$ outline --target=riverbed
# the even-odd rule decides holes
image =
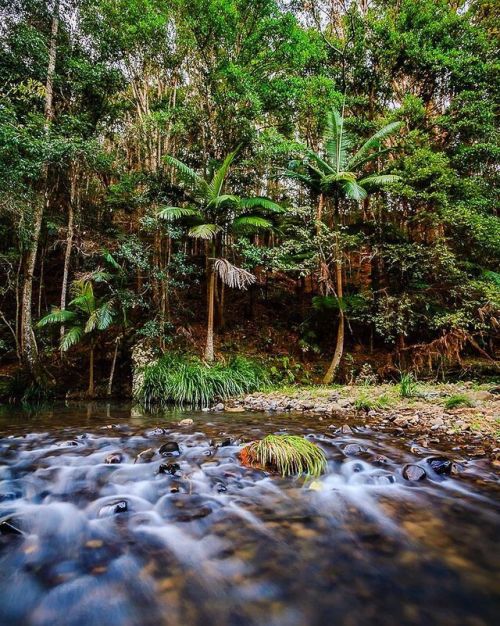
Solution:
[[[303,414],[213,413],[174,410],[151,414],[131,405],[80,404],[47,407],[30,413],[3,406],[0,412],[0,621],[1,625],[60,626],[211,626],[421,625],[478,626],[496,624],[500,603],[498,586],[500,507],[498,475],[488,459],[467,456],[452,447],[422,448],[409,433],[395,436],[392,428],[373,430],[353,417],[347,426],[334,418],[324,421]],[[328,471],[319,479],[285,479],[242,466],[238,457],[242,444],[270,433],[301,434],[322,447],[328,459]]]

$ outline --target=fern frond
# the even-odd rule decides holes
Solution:
[[[219,225],[215,224],[200,224],[189,229],[188,234],[190,236],[196,238],[208,240],[213,239],[222,229]]]
[[[66,351],[74,345],[81,341],[83,336],[84,332],[81,326],[72,326],[64,335],[61,340],[60,344],[60,348],[62,351]]]

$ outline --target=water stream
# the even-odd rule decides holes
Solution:
[[[460,451],[421,449],[412,440],[351,422],[352,432],[342,433],[339,423],[301,415],[213,414],[186,411],[149,415],[127,405],[71,405],[42,410],[31,414],[4,408],[0,414],[0,624],[40,626],[224,626],[423,625],[478,626],[496,623],[500,600],[498,584],[500,510],[498,478],[487,461],[461,456]],[[237,456],[242,443],[272,432],[302,434],[321,445],[328,458],[328,472],[316,481],[284,479],[242,467]],[[428,460],[436,456],[454,460],[453,473],[436,473]],[[420,481],[405,480],[402,470],[408,463],[425,469],[426,477]],[[193,419],[192,426],[178,426],[179,419]]]

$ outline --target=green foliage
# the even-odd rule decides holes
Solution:
[[[146,406],[174,404],[186,404],[197,407],[206,407],[216,400],[235,396],[254,391],[268,383],[268,376],[261,366],[255,362],[242,357],[235,357],[227,363],[218,363],[210,365],[195,357],[182,356],[174,352],[163,356],[156,362],[145,367],[143,372],[144,376],[142,386],[138,391],[136,399]]]
[[[414,377],[411,373],[402,373],[399,385],[399,393],[402,398],[412,398],[418,395],[418,386],[417,382]]]
[[[269,435],[260,440],[245,446],[241,452],[241,456],[244,463],[261,467],[265,469],[279,473],[284,477],[305,474],[312,477],[317,477],[325,471],[327,464],[326,456],[319,446],[302,437],[293,435]]]
[[[463,394],[455,394],[446,399],[443,406],[447,409],[453,409],[463,407],[473,407],[474,403],[472,401],[467,395]]]

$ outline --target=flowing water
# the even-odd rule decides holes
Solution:
[[[96,404],[54,408],[29,415],[6,408],[0,415],[0,621],[1,625],[68,626],[222,626],[425,625],[476,626],[498,623],[498,546],[500,513],[498,480],[488,462],[460,456],[460,451],[424,449],[390,432],[374,432],[352,421],[353,433],[336,430],[341,423],[296,415],[174,413],[151,416],[129,407]],[[328,457],[328,472],[317,481],[283,479],[240,466],[238,454],[241,444],[271,432],[303,434],[320,445]],[[457,473],[437,474],[426,459],[443,453],[454,458]],[[403,467],[410,462],[426,469],[427,477],[414,483],[403,478]],[[193,425],[180,427],[179,419],[193,418]]]

